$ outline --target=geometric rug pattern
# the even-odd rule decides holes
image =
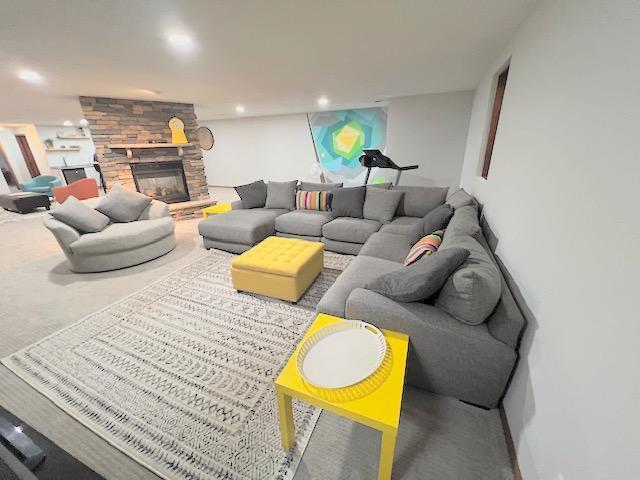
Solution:
[[[274,384],[275,379],[314,318],[314,307],[351,258],[325,252],[325,269],[297,305],[252,295],[238,293],[232,288],[229,275],[232,254],[213,250],[193,263],[54,334],[2,360],[6,366],[69,414],[129,456],[165,479],[259,479],[288,480],[292,478],[321,410],[302,403],[294,403],[294,419],[296,427],[296,447],[287,453],[281,448]]]

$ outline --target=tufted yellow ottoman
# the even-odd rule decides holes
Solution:
[[[324,244],[316,242],[272,236],[267,238],[249,250],[240,255],[233,260],[231,270],[233,287],[240,291],[245,291],[294,302],[297,302],[321,271],[323,267],[323,258]]]

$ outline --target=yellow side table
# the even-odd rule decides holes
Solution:
[[[300,343],[275,382],[278,403],[282,444],[285,449],[291,449],[295,442],[294,424],[292,410],[292,398],[296,398],[373,428],[382,432],[378,480],[390,480],[396,439],[399,423],[404,383],[409,336],[389,330],[382,330],[387,342],[387,353],[382,365],[376,373],[367,379],[353,386],[341,389],[321,389],[308,384],[297,371],[296,360]],[[305,339],[320,328],[343,319],[320,313],[305,335]]]
[[[213,215],[227,212],[232,210],[231,203],[216,203],[216,204],[203,209],[202,210],[203,217],[206,218],[210,215]]]

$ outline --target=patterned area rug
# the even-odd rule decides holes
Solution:
[[[169,479],[291,479],[320,413],[316,408],[300,403],[294,405],[297,447],[287,454],[281,447],[273,382],[314,317],[312,308],[352,258],[327,252],[324,270],[297,306],[261,297],[237,293],[231,286],[229,270],[233,255],[214,250],[192,264],[57,333],[2,360],[5,365],[68,413],[125,453],[162,477]]]

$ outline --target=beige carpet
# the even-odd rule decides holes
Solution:
[[[197,259],[204,251],[196,231],[197,220],[180,222],[177,227],[178,247],[166,256],[143,265],[116,272],[80,275],[71,273],[54,239],[37,218],[0,226],[0,329],[0,357],[5,357],[77,321],[87,315],[121,299],[160,277],[168,274]],[[473,480],[512,480],[506,447],[497,411],[484,411],[449,399],[407,387],[405,394],[394,467],[394,479]],[[158,479],[156,475],[122,453],[68,415],[6,368],[0,365],[0,404],[22,418],[69,452],[108,479]],[[295,480],[376,479],[380,435],[372,430],[323,411],[316,426],[295,476]]]

